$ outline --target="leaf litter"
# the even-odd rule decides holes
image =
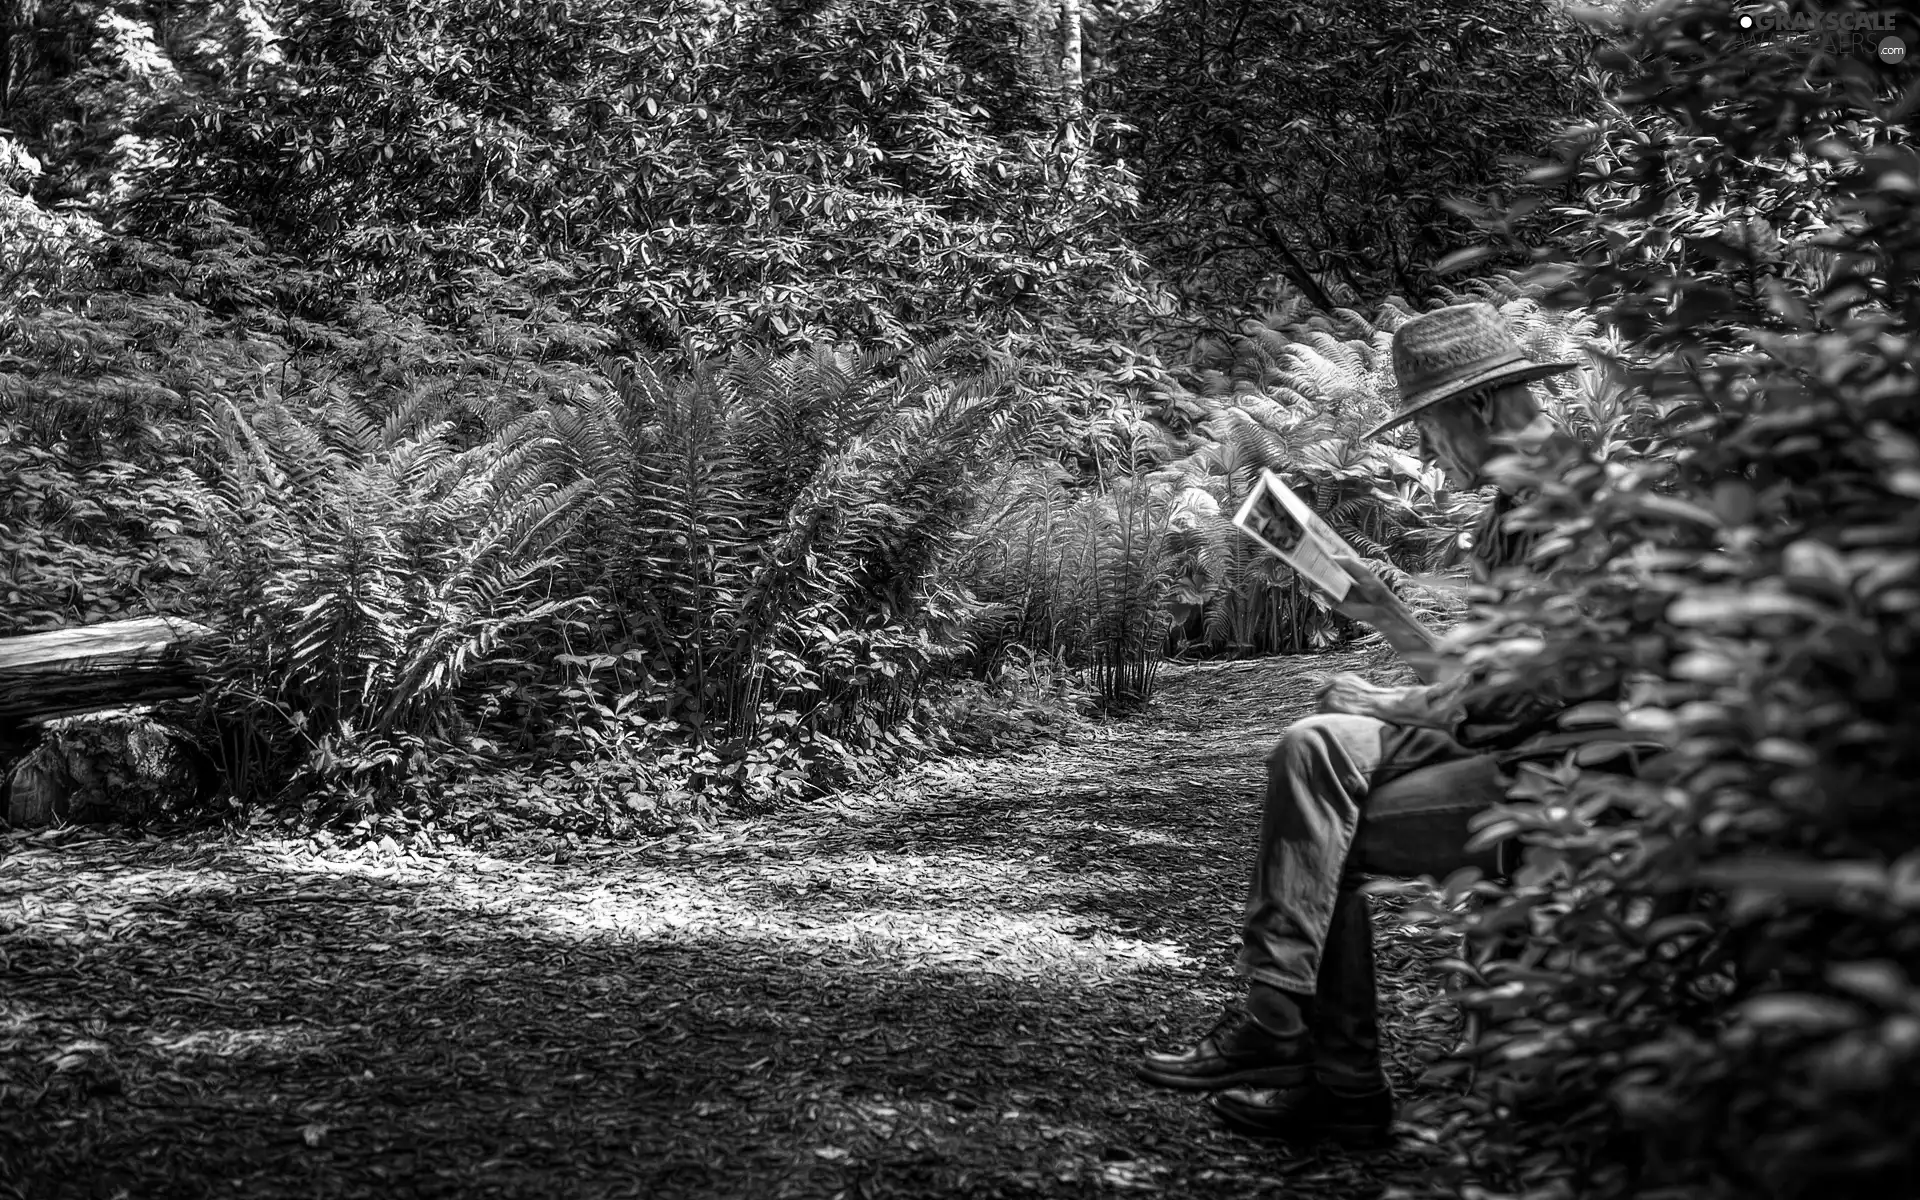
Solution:
[[[1407,1124],[1395,1150],[1370,1156],[1253,1143],[1224,1131],[1196,1099],[1144,1087],[1130,1073],[1142,1048],[1189,1041],[1239,989],[1231,967],[1268,746],[1287,722],[1312,709],[1313,669],[1385,669],[1378,652],[1168,667],[1158,699],[1139,715],[1021,752],[935,762],[824,805],[631,844],[582,838],[562,856],[526,848],[340,848],[254,834],[160,840],[79,827],[0,837],[0,1191],[12,1197],[683,1196],[836,1197],[1121,1195],[1359,1197],[1417,1183],[1435,1147],[1433,1129]],[[1402,928],[1392,901],[1378,906],[1383,1014],[1403,1095],[1433,1098],[1418,1077],[1457,1034],[1431,963],[1442,954]]]

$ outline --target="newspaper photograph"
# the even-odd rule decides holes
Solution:
[[[1273,471],[1267,469],[1233,519],[1235,524],[1336,603],[1345,598],[1353,580],[1334,558],[1341,555],[1359,557],[1345,541],[1300,499]]]

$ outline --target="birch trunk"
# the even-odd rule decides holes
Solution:
[[[1069,120],[1079,119],[1083,110],[1083,72],[1082,9],[1080,0],[1060,0],[1059,11],[1060,65],[1060,81],[1065,113]]]

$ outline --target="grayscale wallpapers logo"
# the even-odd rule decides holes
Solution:
[[[1903,35],[1894,11],[1862,12],[1784,12],[1770,11],[1742,13],[1737,19],[1738,28],[1745,34],[1760,36],[1818,33],[1819,48],[1836,55],[1850,55],[1888,67],[1900,66],[1908,60],[1910,31]]]

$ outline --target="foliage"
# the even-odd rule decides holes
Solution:
[[[212,337],[203,313],[173,297],[133,294],[114,289],[100,271],[98,225],[78,215],[53,214],[0,183],[0,370],[0,533],[1,633],[21,632],[181,605],[202,559],[201,523],[190,497],[194,448],[182,392],[186,376],[224,381],[253,367],[252,347]],[[171,360],[176,353],[194,364],[189,369]]]
[[[944,745],[962,752],[989,752],[1027,749],[1039,742],[1069,739],[1084,723],[1084,715],[1097,707],[1082,683],[1086,675],[1066,667],[1060,657],[1041,656],[1015,644],[1004,649],[983,679],[965,677],[945,683],[934,702],[935,717]]]
[[[1007,656],[1045,655],[1094,674],[1094,694],[1103,706],[1121,711],[1148,700],[1166,639],[1167,603],[1172,580],[1169,538],[1170,509],[1164,489],[1127,478],[1101,489],[1073,489],[1064,471],[1025,469],[1008,473],[997,488],[1000,500],[971,532],[972,544],[956,571],[983,607],[969,623],[976,672],[994,673]]]
[[[1096,672],[1103,704],[1126,705],[1150,693],[1175,588],[1200,593],[1208,644],[1274,648],[1309,622],[1297,590],[1291,635],[1272,627],[1269,583],[1224,583],[1219,522],[1195,532],[1193,511],[1230,499],[1235,463],[1293,418],[1209,384],[1187,391],[1130,335],[1173,314],[1127,231],[1139,212],[1132,169],[1101,155],[1108,119],[1078,102],[1038,6],[967,0],[951,3],[567,5],[172,4],[47,0],[6,26],[0,315],[0,464],[23,484],[0,495],[11,629],[164,608],[197,613],[227,631],[207,719],[245,796],[387,802],[450,783],[450,772],[511,754],[576,760],[581,827],[613,831],[730,797],[770,802],[916,754],[941,736],[936,691],[1024,654]],[[1354,374],[1380,332],[1343,314],[1336,325],[1233,344],[1226,365],[1305,417],[1286,469],[1389,558],[1416,567],[1432,547],[1420,524],[1447,505],[1411,474],[1376,488],[1377,452],[1304,437],[1306,429],[1350,432],[1379,394]],[[1168,60],[1141,5],[1093,2],[1070,9],[1094,76]],[[1032,447],[1069,468],[1051,490],[981,491]],[[1162,234],[1221,198],[1145,213]],[[1171,141],[1146,160],[1185,161]]]
[[[22,425],[0,423],[0,471],[11,483],[0,496],[0,573],[6,580],[0,599],[0,633],[22,633],[120,616],[135,607],[166,608],[178,604],[204,554],[188,486],[193,477],[180,466],[157,471],[128,462],[82,459],[69,441],[39,446],[29,440]]]
[[[629,364],[592,398],[555,413],[556,425],[603,502],[589,523],[575,568],[604,603],[614,669],[625,668],[649,715],[682,723],[691,733],[699,777],[761,801],[794,795],[821,771],[860,774],[913,747],[922,686],[949,656],[965,598],[942,584],[942,569],[976,503],[976,485],[989,464],[1019,449],[1033,424],[1030,402],[1002,367],[964,376],[952,351],[935,348],[906,356],[821,352],[775,356],[741,351],[723,363]]]
[[[249,799],[344,788],[357,805],[434,785],[422,762],[478,763],[491,749],[582,756],[674,807],[677,793],[769,799],[918,750],[931,724],[922,687],[942,670],[967,602],[937,572],[971,506],[978,465],[1020,443],[1041,386],[1055,388],[1054,426],[1094,403],[1115,344],[1097,339],[1133,301],[1132,251],[1104,234],[1129,197],[1126,173],[1093,160],[1086,124],[1062,125],[1052,92],[1003,47],[1026,36],[998,4],[555,6],[176,5],[153,11],[54,1],[8,29],[6,170],[15,216],[60,232],[46,205],[77,200],[98,214],[47,256],[21,242],[10,344],[27,370],[9,380],[10,460],[28,485],[0,499],[20,524],[5,546],[18,621],[49,624],[167,605],[213,615],[228,633],[209,719]],[[562,564],[498,558],[476,571],[502,590],[456,604],[460,556],[498,540],[487,490],[520,485],[590,490]],[[966,382],[997,343],[1045,361],[1008,388]],[[845,335],[883,352],[769,358],[747,342],[826,346]],[[730,369],[632,361],[632,350],[722,351]],[[410,527],[442,487],[469,502],[428,535]],[[967,356],[887,354],[950,331],[975,346]],[[632,788],[613,787],[606,820],[634,815]],[[289,619],[312,625],[299,650],[276,638]],[[67,506],[63,493],[99,485],[96,504]]]
[[[0,296],[0,348],[10,369],[0,387],[9,486],[0,490],[10,630],[162,610],[217,623],[230,635],[201,733],[227,767],[236,796],[252,801],[354,775],[360,802],[391,791],[422,730],[444,730],[449,691],[470,656],[490,652],[520,588],[535,584],[546,569],[507,509],[542,498],[539,485],[527,490],[526,446],[543,397],[575,383],[577,371],[469,351],[378,304],[330,293],[325,281],[273,257],[217,205],[202,205],[163,242],[122,239],[80,215],[50,215],[28,197],[0,195],[19,238],[7,243],[10,289]]]
[[[1913,1178],[1920,1095],[1920,939],[1914,934],[1920,829],[1911,800],[1915,761],[1920,445],[1912,364],[1920,331],[1920,243],[1909,80],[1818,53],[1812,36],[1744,37],[1725,2],[1664,4],[1626,24],[1611,105],[1599,123],[1574,133],[1544,175],[1575,173],[1584,194],[1553,272],[1567,300],[1606,305],[1633,350],[1624,363],[1645,390],[1608,419],[1599,451],[1516,463],[1514,480],[1537,490],[1522,517],[1545,534],[1535,571],[1513,582],[1474,650],[1497,670],[1570,679],[1586,666],[1622,665],[1630,681],[1620,703],[1584,706],[1580,720],[1660,740],[1668,749],[1636,776],[1606,774],[1579,760],[1527,771],[1482,836],[1522,835],[1529,863],[1509,888],[1481,884],[1481,985],[1467,995],[1498,1018],[1478,1049],[1482,1082],[1468,1109],[1457,1161],[1529,1195],[1767,1197],[1877,1194]],[[1523,943],[1518,961],[1490,955],[1501,939]]]
[[[1389,407],[1391,332],[1464,264],[1523,255],[1552,228],[1551,312],[1512,282],[1477,283],[1539,359],[1592,348],[1608,369],[1542,389],[1574,440],[1504,464],[1541,539],[1488,620],[1460,631],[1473,661],[1527,683],[1624,668],[1625,693],[1568,719],[1666,745],[1637,775],[1601,770],[1591,756],[1527,769],[1482,836],[1523,838],[1528,862],[1510,884],[1478,883],[1468,1000],[1494,1018],[1450,1139],[1457,1195],[1496,1182],[1524,1196],[1804,1197],[1893,1190],[1920,1144],[1920,825],[1908,800],[1915,762],[1920,180],[1904,76],[1819,49],[1818,34],[1742,34],[1728,0],[1637,5],[1603,81],[1578,69],[1590,43],[1542,0],[1355,5],[1084,4],[1090,111],[1026,2],[293,4],[49,0],[10,11],[0,46],[0,633],[160,609],[193,613],[220,629],[201,724],[241,799],[312,812],[400,807],[398,833],[432,840],[428,796],[514,804],[564,835],[650,832],[724,802],[770,803],[864,775],[937,745],[1003,745],[1070,725],[1082,683],[1108,709],[1150,696],[1170,629],[1213,653],[1319,648],[1347,633],[1225,522],[1261,469],[1282,473],[1432,616],[1452,615],[1419,581],[1451,560],[1478,498],[1451,494],[1395,440],[1357,440]],[[1545,146],[1549,125],[1582,109],[1516,203],[1508,156]],[[514,798],[457,777],[517,756]]]
[[[1175,0],[1126,25],[1113,52],[1114,67],[1095,94],[1128,125],[1113,141],[1141,179],[1142,214],[1133,233],[1181,294],[1243,311],[1257,304],[1276,273],[1327,312],[1340,303],[1376,303],[1394,291],[1423,300],[1430,296],[1442,258],[1466,242],[1472,227],[1445,207],[1451,199],[1504,192],[1518,181],[1505,156],[1539,154],[1554,123],[1582,111],[1590,96],[1582,67],[1591,46],[1548,0],[1447,0],[1443,3],[1343,3],[1319,7]]]
[[[578,603],[552,593],[549,576],[588,485],[559,476],[544,420],[528,417],[469,450],[450,445],[443,407],[423,397],[389,413],[349,398],[305,419],[278,405],[261,405],[250,418],[228,403],[209,411],[225,461],[207,502],[211,566],[205,575],[205,609],[217,621],[206,707],[235,799],[243,802],[304,796],[338,780],[356,809],[390,797],[401,779],[424,766],[428,733],[443,742],[459,732],[452,699],[470,667],[504,647],[524,627],[554,620]]]
[[[35,626],[165,606],[212,621],[226,631],[204,728],[241,798],[321,807],[393,802],[447,782],[439,763],[483,763],[498,751],[576,756],[609,786],[575,781],[577,807],[612,829],[735,797],[764,801],[921,752],[938,729],[922,690],[949,655],[965,599],[936,578],[970,511],[982,466],[1016,450],[1034,423],[1033,389],[957,350],[901,354],[735,355],[727,367],[606,363],[606,371],[530,361],[523,337],[476,352],[427,325],[286,268],[212,206],[169,245],[96,236],[51,264],[29,259],[4,332],[17,365],[4,397],[15,486],[5,489],[11,620]],[[244,336],[211,315],[225,305]]]
[[[170,221],[169,195],[211,193],[246,215],[271,241],[338,273],[417,297],[434,321],[456,328],[486,321],[485,307],[469,296],[473,282],[515,279],[537,304],[622,331],[622,350],[723,352],[746,340],[789,346],[854,341],[899,347],[981,329],[1088,326],[1126,307],[1130,254],[1102,231],[1128,200],[1127,176],[1090,158],[1085,127],[1057,128],[1047,90],[1004,49],[1021,36],[1002,5],[983,2],[840,5],[509,3],[372,6],[336,1],[275,11],[275,53],[246,70],[228,70],[151,121],[165,151],[142,208],[151,229]]]

